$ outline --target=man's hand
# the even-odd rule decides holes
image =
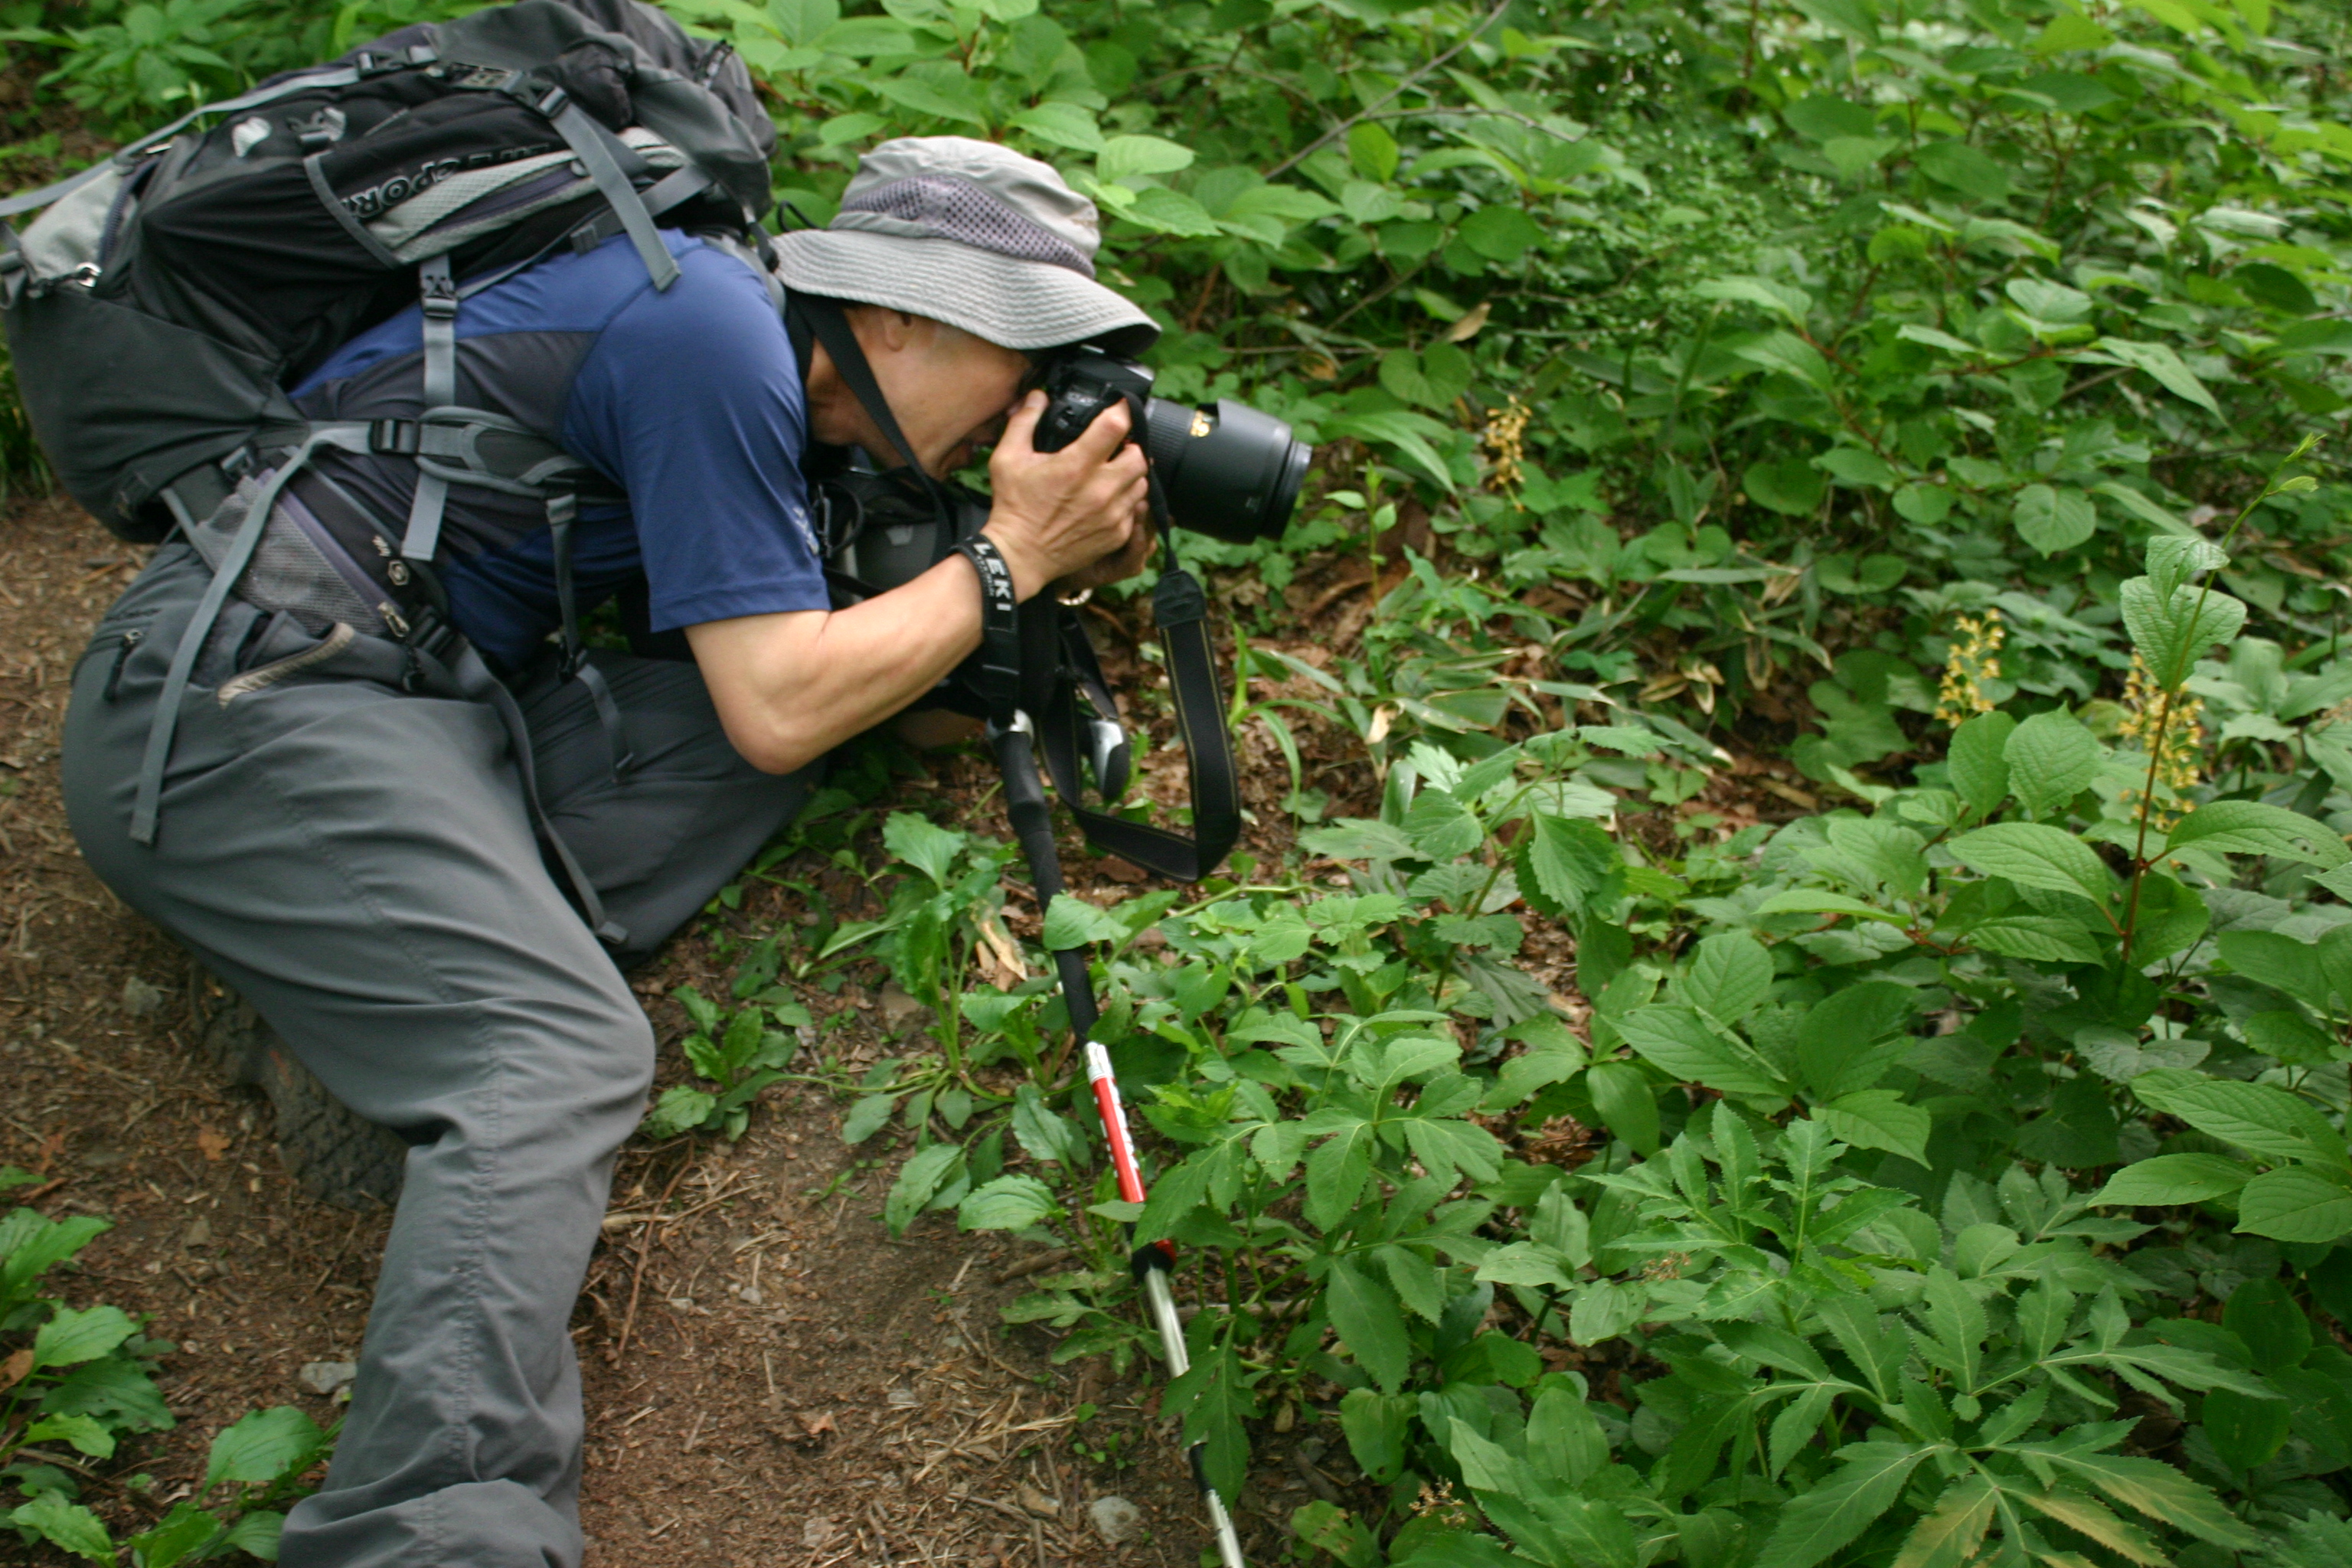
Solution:
[[[1072,586],[1089,586],[1133,574],[1150,554],[1146,467],[1141,450],[1125,440],[1131,421],[1124,402],[1108,408],[1066,448],[1045,454],[1034,449],[1034,431],[1046,402],[1043,393],[1033,393],[1014,408],[989,464],[994,502],[983,534],[994,543],[1012,573],[1017,595],[1024,601],[1059,579],[1076,579]]]

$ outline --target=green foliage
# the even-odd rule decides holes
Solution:
[[[992,135],[1056,164],[1106,215],[1104,276],[1160,317],[1159,390],[1177,398],[1244,397],[1294,422],[1323,458],[1286,539],[1241,547],[1184,539],[1235,621],[1236,724],[1280,755],[1299,858],[1105,909],[1060,899],[1038,912],[1047,945],[1092,948],[1108,1047],[1139,1120],[1150,1201],[1120,1201],[1069,1068],[1066,1010],[1003,919],[1009,847],[887,805],[887,768],[843,778],[747,876],[796,893],[813,924],[737,933],[730,1003],[685,994],[694,1080],[666,1092],[653,1130],[736,1131],[787,1066],[845,1092],[845,1140],[903,1153],[882,1219],[1004,1231],[1076,1252],[1005,1314],[1056,1336],[1055,1358],[1150,1354],[1126,1260],[1136,1240],[1171,1239],[1198,1293],[1188,1373],[1161,1394],[1228,1497],[1243,1489],[1254,1425],[1316,1425],[1348,1489],[1292,1517],[1301,1560],[1594,1567],[2241,1562],[2346,1568],[2352,1368],[2330,1328],[2352,1321],[2352,660],[2340,657],[2347,489],[2301,432],[2340,427],[2352,343],[2343,8],[2243,0],[1805,0],[1796,5],[1074,4],[669,0],[674,15],[731,41],[765,85],[782,140],[777,194],[823,223],[864,147],[906,132]],[[17,20],[53,82],[101,121],[136,121],[432,10],[94,3]],[[852,1070],[793,1008],[857,970],[903,989],[921,1020],[898,1058]],[[116,1318],[58,1308],[29,1326],[60,1353],[108,1344]],[[82,1521],[64,1470],[26,1506],[68,1551]],[[1370,619],[1293,618],[1358,575]],[[44,1442],[105,1442],[98,1411]]]
[[[175,1347],[142,1335],[141,1323],[107,1304],[79,1310],[37,1291],[51,1270],[70,1262],[109,1223],[89,1215],[55,1222],[21,1206],[0,1220],[0,1474],[26,1500],[0,1515],[23,1538],[91,1562],[116,1565],[126,1549],[135,1568],[159,1568],[239,1554],[275,1561],[283,1506],[311,1489],[304,1481],[331,1447],[332,1435],[290,1406],[252,1413],[215,1436],[198,1499],[182,1499],[151,1528],[118,1542],[100,1516],[80,1501],[82,1479],[101,1475],[95,1463],[125,1459],[124,1446],[174,1424],[152,1379],[153,1362]],[[0,1167],[0,1189],[37,1179],[12,1167]]]

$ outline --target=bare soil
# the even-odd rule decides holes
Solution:
[[[840,1107],[822,1090],[778,1086],[737,1145],[704,1137],[628,1150],[572,1331],[584,1363],[589,1434],[583,1511],[592,1565],[736,1565],[1191,1563],[1207,1540],[1170,1425],[1154,1419],[1157,1378],[1118,1384],[1101,1363],[1051,1365],[1049,1335],[1003,1327],[997,1309],[1025,1289],[1026,1248],[956,1234],[950,1216],[931,1215],[894,1242],[876,1217],[898,1160],[880,1140],[853,1152],[839,1141]],[[389,1213],[332,1209],[303,1197],[278,1158],[268,1102],[224,1082],[189,1049],[209,982],[176,945],[116,900],[78,857],[59,802],[56,756],[68,683],[89,628],[142,561],[62,500],[33,500],[0,521],[0,1159],[47,1178],[11,1195],[53,1216],[94,1213],[114,1224],[54,1286],[78,1306],[104,1300],[151,1317],[150,1332],[176,1342],[159,1376],[177,1429],[126,1447],[84,1497],[122,1532],[137,1529],[196,1484],[212,1435],[247,1410],[285,1403],[331,1422],[339,1407],[299,1379],[304,1365],[355,1357]],[[1266,1453],[1240,1517],[1254,1558],[1281,1556],[1283,1521],[1321,1479],[1284,1451]],[[676,984],[724,983],[706,935],[685,936],[636,984],[662,1037],[665,1080],[677,1076]],[[812,1005],[856,1015],[831,1037],[855,1060],[898,1048],[872,990],[854,984]],[[1115,1493],[1142,1510],[1141,1532],[1114,1547],[1091,1524],[1088,1505]],[[953,762],[929,784],[953,802],[980,795],[974,765]],[[8,1538],[0,1563],[65,1563]],[[765,889],[760,919],[791,918],[788,894]]]

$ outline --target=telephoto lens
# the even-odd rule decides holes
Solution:
[[[1158,477],[1171,522],[1233,543],[1278,538],[1286,525],[1312,454],[1286,423],[1228,398],[1201,408],[1150,395],[1151,371],[1092,349],[1081,349],[1055,362],[1045,385],[1050,401],[1032,439],[1038,451],[1066,447],[1114,402],[1125,401],[1130,408],[1130,440],[1139,440]]]

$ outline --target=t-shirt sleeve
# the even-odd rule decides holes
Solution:
[[[659,631],[754,614],[825,609],[828,599],[800,463],[807,437],[803,389],[789,339],[763,283],[744,264],[720,251],[695,246],[680,254],[681,275],[667,292],[645,288],[611,320],[581,365],[563,419],[563,443],[627,490],[649,591],[651,628]]]

